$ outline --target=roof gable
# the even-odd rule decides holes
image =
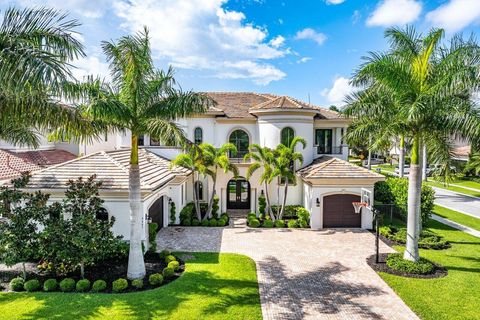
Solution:
[[[385,178],[383,175],[379,174],[337,158],[326,156],[318,158],[311,164],[297,171],[298,174],[304,179],[346,179],[344,178],[353,179],[375,179],[382,180]]]

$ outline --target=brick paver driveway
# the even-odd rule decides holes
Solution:
[[[373,253],[374,236],[366,231],[333,229],[320,231],[292,229],[254,229],[242,227],[218,228],[190,227],[191,228],[169,227],[161,230],[158,236],[158,248],[185,251],[229,252],[247,255],[256,261],[262,309],[264,319],[418,319],[415,315],[381,278],[366,264],[365,258]],[[381,250],[386,252],[392,249],[382,243]]]

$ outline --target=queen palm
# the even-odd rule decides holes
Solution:
[[[85,123],[81,121],[81,116],[75,109],[66,107],[59,102],[59,98],[71,98],[76,96],[75,86],[68,85],[72,79],[70,65],[73,60],[84,55],[82,44],[75,38],[76,28],[80,24],[75,20],[68,20],[66,15],[54,10],[44,8],[19,10],[15,8],[10,8],[5,11],[0,27],[0,138],[14,144],[20,144],[34,147],[38,146],[40,136],[37,132],[63,125],[67,125],[80,130]]]
[[[155,70],[152,60],[148,32],[145,27],[143,31],[131,36],[124,36],[116,42],[102,42],[102,48],[109,64],[112,81],[110,85],[98,80],[91,79],[82,85],[82,89],[86,94],[85,103],[79,108],[84,112],[85,116],[111,130],[121,130],[128,129],[131,134],[131,147],[129,176],[130,228],[130,247],[127,277],[132,279],[145,277],[145,268],[141,245],[141,211],[140,180],[138,150],[138,137],[147,134],[168,146],[185,145],[187,140],[181,127],[176,123],[176,119],[204,112],[212,102],[208,97],[192,92],[184,92],[176,87],[172,69],[166,72]],[[59,130],[56,134],[69,136],[72,132]]]
[[[404,30],[395,28],[388,29],[385,34],[391,45],[390,51],[386,53],[371,53],[364,64],[354,73],[352,84],[367,89],[353,97],[356,103],[346,108],[346,113],[359,119],[368,118],[381,121],[385,120],[385,115],[390,114],[389,121],[401,125],[404,130],[404,136],[412,142],[411,155],[411,164],[409,176],[408,202],[407,240],[404,258],[413,261],[419,261],[418,243],[420,224],[421,163],[421,145],[425,142],[430,149],[448,148],[445,138],[457,134],[471,141],[478,141],[480,132],[480,115],[471,98],[473,93],[479,89],[478,75],[480,55],[478,45],[473,39],[464,40],[459,36],[454,36],[448,47],[441,44],[444,34],[443,29],[432,29],[425,37],[416,33],[413,28],[408,27]],[[389,96],[397,102],[393,105],[385,105],[381,103],[362,103],[362,95],[367,90],[373,90]]]

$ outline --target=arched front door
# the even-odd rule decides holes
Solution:
[[[248,181],[243,178],[236,178],[238,179],[233,179],[228,182],[227,187],[227,209],[250,209],[250,185]]]
[[[163,196],[159,198],[150,206],[148,213],[151,220],[153,222],[158,224],[158,228],[160,228],[164,227],[163,223],[164,219],[164,196]]]

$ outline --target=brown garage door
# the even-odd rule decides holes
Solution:
[[[323,204],[323,227],[325,228],[332,227],[361,227],[361,214],[355,213],[354,208],[351,202],[360,201],[360,196],[344,194],[339,194],[337,195],[332,195],[324,197]]]

